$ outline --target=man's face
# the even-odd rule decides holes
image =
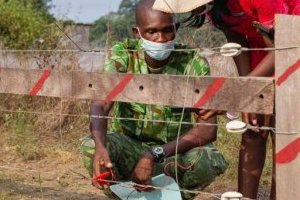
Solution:
[[[138,28],[142,37],[148,40],[161,43],[170,41],[175,39],[176,31],[176,30],[173,18],[171,14],[164,13],[159,11],[147,10],[146,10],[143,15],[139,16],[138,24]],[[140,38],[139,37],[137,30],[134,30],[136,37]]]

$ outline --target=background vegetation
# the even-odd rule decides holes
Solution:
[[[117,12],[111,12],[95,21],[95,23],[91,30],[90,35],[90,40],[94,46],[107,47],[111,47],[113,41],[119,41],[125,38],[131,38],[133,37],[131,28],[135,26],[135,16],[134,11],[138,0],[122,0],[120,4],[119,8]],[[225,39],[222,33],[210,25],[207,21],[201,29],[189,28],[182,26],[179,29],[177,37],[177,41],[183,43],[188,44],[191,46],[211,47],[219,45],[224,43]],[[189,15],[186,14],[176,14],[176,21],[178,22],[184,19]]]
[[[81,163],[79,153],[80,138],[88,133],[88,125],[89,101],[73,101],[69,99],[63,99],[40,97],[32,97],[16,95],[0,94],[0,133],[0,200],[31,199],[99,199],[99,192],[90,186],[90,181]],[[49,0],[0,0],[0,44],[1,48],[18,49],[54,49],[62,35],[55,25],[56,21],[49,13]],[[116,41],[125,38],[132,37],[131,28],[134,24],[134,9],[138,0],[122,0],[118,12],[112,12],[98,19],[91,30],[90,39],[94,46],[101,47],[109,47]],[[210,187],[206,188],[206,192],[219,193],[236,189],[237,173],[237,159],[241,135],[230,134],[220,127],[216,144],[225,155],[230,164],[229,168],[225,174],[219,177]],[[200,29],[193,29],[185,28],[179,30],[177,41],[190,44],[191,46],[214,47],[222,44],[225,40],[223,35],[207,23]],[[270,183],[271,155],[270,152],[262,181],[261,199],[265,199]],[[220,125],[226,123],[226,119],[219,118]],[[178,20],[186,16],[177,16]],[[3,165],[9,168],[1,168]],[[203,196],[198,199],[205,199]]]

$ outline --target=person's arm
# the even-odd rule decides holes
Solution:
[[[235,64],[236,64],[239,76],[245,76],[249,75],[250,71],[250,57],[249,52],[243,51],[240,55],[233,57]],[[241,45],[243,47],[248,47],[248,44],[246,39],[244,35],[240,34],[229,29],[227,29],[223,28],[222,30],[226,37],[228,42],[237,43]],[[216,110],[212,110],[202,109],[204,110],[199,110],[199,115],[202,120],[206,121],[212,117],[218,115],[223,114],[226,112],[224,111]]]
[[[201,125],[197,125],[191,129],[185,134],[179,138],[178,145],[178,152],[176,153],[183,153],[193,148],[205,145],[216,140],[217,135],[217,128],[214,126]],[[168,143],[162,146],[163,147],[167,157],[175,155],[176,151],[176,148],[177,140]],[[208,120],[204,121],[198,118],[197,122],[200,123],[204,123],[217,124],[216,117],[213,117]]]
[[[183,153],[193,148],[197,147],[202,146],[209,143],[209,142],[213,142],[216,138],[217,133],[217,129],[215,126],[197,125],[191,129],[185,134],[179,138],[178,145],[177,153]],[[140,184],[148,184],[150,180],[154,163],[154,159],[151,153],[147,151],[141,157],[134,169],[133,174],[133,181]],[[166,157],[175,156],[177,143],[177,139],[174,140],[162,146],[164,150]],[[205,121],[207,123],[216,124],[216,117],[213,117]],[[197,122],[202,123],[204,121],[199,118],[198,117]]]
[[[270,76],[274,75],[275,54],[273,51],[269,51],[267,55],[264,58],[257,66],[254,70],[250,71],[250,57],[249,52],[242,52],[239,56],[235,57],[234,58],[235,62],[237,66],[238,70],[240,76],[263,76],[261,77]],[[235,42],[241,44],[241,46],[246,47],[248,46],[247,40],[246,40],[245,36],[229,30],[223,32],[226,36],[226,37],[229,42]],[[255,114],[243,113],[243,117],[242,118],[245,123],[255,126],[257,125],[257,117]],[[273,47],[273,43],[266,37],[264,37],[265,42],[267,47]]]
[[[113,102],[102,101],[98,100],[99,101],[93,101],[91,105],[91,114],[90,129],[92,137],[94,140],[96,145],[99,144],[105,144],[106,133],[107,131],[107,120],[108,119],[99,117],[100,116],[108,116],[110,110],[113,104]]]
[[[113,166],[109,157],[108,150],[107,152],[106,145],[107,124],[107,119],[100,116],[108,116],[109,113],[113,105],[113,102],[94,100],[91,105],[91,114],[90,131],[93,139],[95,143],[95,152],[93,160],[93,176],[92,183],[95,187],[99,188],[108,187],[108,185],[97,183],[96,177],[105,171],[110,170]],[[117,42],[112,48],[111,53],[109,57],[105,62],[103,70],[106,73],[126,72],[128,66],[129,60],[127,48],[128,47],[127,40],[123,42]]]
[[[243,51],[240,55],[233,57],[234,60],[238,70],[239,76],[247,76],[250,72],[250,57],[249,52],[245,51]],[[247,47],[249,46],[246,38],[244,35],[238,33],[231,30],[225,29],[222,30],[226,37],[228,42],[238,43],[239,44],[243,47]]]
[[[274,74],[275,70],[275,51],[269,51],[268,53],[261,61],[256,67],[256,68],[249,73],[248,76],[266,77],[270,77]],[[274,47],[274,45],[268,38],[264,37],[264,41],[265,41],[267,47]]]
[[[107,119],[103,118],[100,117],[103,116],[108,116],[110,110],[113,104],[112,102],[102,101],[93,101],[91,105],[91,116],[90,129],[92,137],[95,143],[95,152],[93,162],[93,176],[92,183],[95,187],[100,188],[107,187],[107,185],[99,184],[101,183],[97,182],[96,177],[100,174],[102,170],[106,168],[108,169],[112,168],[112,164],[109,157],[107,150],[105,146],[105,142],[107,131]]]
[[[260,24],[268,29],[270,29],[274,28],[274,22],[275,14],[279,13],[283,14],[287,14],[289,12],[288,11],[283,3],[279,3],[275,1],[271,0],[265,0],[263,1],[259,0],[255,0],[252,2],[252,6],[254,10]],[[255,69],[248,74],[248,76],[252,76],[269,77],[273,75],[275,70],[275,52],[273,51],[269,51],[268,53],[261,62],[257,65]],[[266,47],[274,47],[274,43],[268,38],[258,30],[258,33],[262,34],[263,37],[266,45]]]
[[[269,51],[267,55],[264,58],[257,66],[254,70],[250,71],[250,57],[249,52],[245,51],[238,56],[234,57],[234,60],[237,66],[238,71],[240,76],[255,76],[268,77],[273,75],[274,74],[274,70],[275,54],[273,51]],[[247,47],[248,45],[246,38],[242,35],[238,33],[231,31],[224,31],[225,34],[228,41],[229,42],[234,42],[239,44],[244,47]],[[267,47],[274,47],[273,43],[268,39],[269,38],[264,37],[265,42]]]

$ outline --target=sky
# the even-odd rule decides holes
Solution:
[[[74,22],[83,23],[93,23],[93,22],[111,11],[117,11],[121,0],[52,0],[52,5],[55,5],[54,6],[50,11],[56,18],[61,19],[70,19],[76,21]]]

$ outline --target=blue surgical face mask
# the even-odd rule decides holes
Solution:
[[[145,50],[147,55],[156,60],[161,61],[167,59],[170,55],[172,51],[175,47],[175,41],[173,40],[167,42],[161,43],[151,41],[147,40],[141,36],[140,32],[139,32],[142,42],[142,46]]]

